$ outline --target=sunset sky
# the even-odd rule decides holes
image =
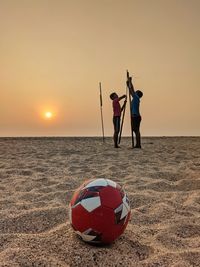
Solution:
[[[142,124],[141,131],[143,136],[184,135],[200,135],[200,0],[0,0],[0,136],[101,136],[99,97],[99,82],[102,82],[103,98],[103,111],[105,127],[105,134],[109,136],[113,134],[112,115],[112,107],[109,96],[114,90],[120,95],[125,94],[126,69],[129,69],[130,74],[135,75],[134,85],[144,93],[141,103]],[[127,111],[124,129],[124,135],[130,135],[129,116]]]

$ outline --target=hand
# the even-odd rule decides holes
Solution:
[[[128,79],[127,81],[130,86],[132,83],[132,77],[129,77],[129,81]]]
[[[127,79],[129,76],[129,71],[127,71]]]

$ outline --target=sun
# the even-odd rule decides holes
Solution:
[[[44,112],[46,113],[44,114],[46,119],[51,119],[53,117],[53,113],[50,111],[46,111],[48,112]]]
[[[52,123],[55,121],[56,121],[58,112],[56,107],[48,105],[44,106],[42,106],[38,108],[38,114],[41,120],[46,121],[47,124]]]

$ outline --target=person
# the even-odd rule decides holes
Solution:
[[[118,143],[118,138],[120,130],[120,121],[121,113],[125,107],[126,101],[126,95],[119,97],[115,92],[110,94],[110,99],[112,100],[113,112],[113,117],[114,133],[113,137],[114,141],[114,146],[115,148],[119,148]],[[122,107],[121,106],[119,102],[120,102],[120,100],[124,99],[125,97],[125,99],[124,103]]]
[[[135,91],[132,81],[132,77],[129,77],[128,75],[127,84],[130,94],[132,98],[131,103],[131,124],[132,130],[135,134],[136,140],[136,146],[135,144],[134,148],[141,148],[141,139],[140,128],[141,118],[142,120],[140,113],[140,99],[142,98],[143,94],[140,90],[137,90]]]

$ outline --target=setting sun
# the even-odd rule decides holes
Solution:
[[[39,117],[43,120],[50,121],[54,121],[57,117],[57,107],[56,109],[55,105],[53,105],[49,104],[45,105],[44,104],[39,107],[38,108],[38,113]]]
[[[45,118],[50,119],[51,119],[53,115],[52,112],[48,111],[49,112],[45,112]]]

